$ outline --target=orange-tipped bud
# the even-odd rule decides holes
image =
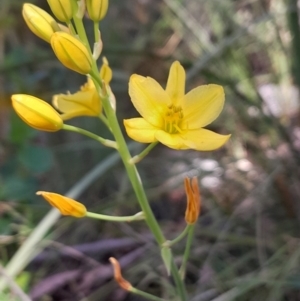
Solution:
[[[87,49],[85,45],[79,40],[70,34],[63,32],[55,32],[51,37],[50,43],[55,54],[61,63],[66,67],[72,70],[81,74],[87,74],[91,72],[92,68],[92,58]]]
[[[50,105],[44,101],[40,99],[30,95],[22,94],[16,94],[12,96],[12,104],[15,111],[22,120],[29,125],[34,128],[40,130],[52,132],[57,131],[61,129],[63,125],[63,121],[61,117],[57,111]]]
[[[70,198],[54,193],[42,191],[39,191],[35,194],[40,195],[44,198],[44,199],[50,203],[50,205],[58,209],[62,215],[67,215],[80,218],[85,216],[87,211],[85,206],[82,204]]]
[[[55,32],[60,30],[60,29],[57,23],[52,16],[42,9],[32,4],[26,3],[23,6],[22,14],[25,21],[30,30],[36,35],[42,39],[49,43],[50,41],[51,35]]]
[[[185,178],[184,181],[185,189],[187,197],[187,206],[185,214],[185,219],[187,224],[194,224],[197,220],[200,213],[200,209],[201,203],[200,193],[197,178],[195,177],[191,179],[189,178]]]
[[[114,276],[115,280],[119,285],[119,286],[125,290],[130,291],[132,287],[132,285],[126,280],[122,277],[120,264],[119,263],[115,258],[111,257],[110,256],[109,260],[113,266],[114,272]]]

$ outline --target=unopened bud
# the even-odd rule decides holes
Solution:
[[[39,191],[35,194],[40,195],[44,198],[44,199],[50,203],[50,205],[58,209],[62,215],[66,215],[80,218],[86,216],[86,211],[87,213],[86,207],[82,204],[72,199],[56,193],[41,191]]]
[[[63,121],[61,117],[57,111],[50,105],[44,101],[40,99],[30,95],[20,94],[12,95],[12,104],[15,111],[22,120],[29,125],[34,128],[40,130],[52,132],[57,131],[61,129],[63,125]]]
[[[73,0],[47,0],[50,7],[52,11],[55,16],[59,21],[68,23],[72,18],[73,16],[72,4],[71,1]]]
[[[36,35],[42,39],[49,43],[51,37],[53,33],[60,30],[60,29],[57,23],[52,16],[42,9],[32,4],[26,3],[23,6],[22,14],[25,21],[30,30]]]
[[[55,32],[52,36],[50,41],[52,48],[55,53],[57,57],[64,66],[72,70],[81,74],[87,74],[91,72],[92,66],[92,59],[85,45],[80,41],[76,38],[70,34],[63,32]]]
[[[87,9],[90,19],[94,21],[94,22],[98,22],[104,18],[107,12],[108,8],[108,0],[86,0],[86,5]]]

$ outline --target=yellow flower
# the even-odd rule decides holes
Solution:
[[[52,11],[56,18],[62,22],[69,22],[71,18],[72,20],[73,14],[72,5],[71,1],[73,0],[47,0],[50,7]]]
[[[50,205],[58,209],[62,215],[67,215],[75,217],[83,217],[85,216],[87,211],[85,206],[82,204],[70,198],[54,193],[42,191],[39,191],[35,194],[40,195],[44,198],[44,199],[50,203]]]
[[[166,89],[165,90],[153,79],[149,77],[146,78],[135,74],[131,76],[129,84],[129,93],[134,106],[143,118],[136,118],[124,120],[124,123],[127,133],[132,139],[142,143],[149,143],[158,141],[174,149],[192,149],[206,151],[217,149],[225,144],[231,135],[220,135],[203,128],[216,119],[222,110],[224,102],[224,92],[222,87],[214,84],[200,86],[185,94],[185,71],[178,61],[172,64],[170,71]]]
[[[185,217],[186,223],[190,224],[194,224],[197,220],[200,213],[200,209],[201,201],[199,188],[197,179],[195,176],[191,181],[188,177],[184,179],[185,189],[187,197],[187,206],[185,214]]]
[[[73,94],[62,94],[54,95],[53,100],[53,104],[55,108],[62,112],[62,119],[65,120],[80,116],[99,116],[101,112],[102,107],[100,98],[97,92],[93,82],[89,77],[87,83],[81,87],[81,90]]]
[[[89,76],[88,77],[87,83],[83,85],[79,91],[73,94],[62,94],[54,95],[52,103],[59,111],[63,113],[61,116],[63,120],[67,120],[75,117],[82,116],[99,116],[101,112],[102,108],[102,102],[93,82]],[[109,94],[113,96],[113,95],[109,87],[109,84],[112,78],[112,71],[109,66],[107,59],[103,57],[103,63],[100,69],[100,77],[104,82],[107,86],[107,90]],[[110,101],[112,101],[113,103],[114,97],[110,97]],[[114,102],[111,106],[115,106]]]
[[[27,25],[32,32],[39,37],[49,43],[50,41],[51,35],[55,32],[60,30],[60,29],[57,23],[47,12],[36,6],[32,4],[26,3],[23,5],[22,14],[24,19]]]
[[[63,121],[59,113],[54,110],[54,108],[44,101],[40,99],[30,95],[20,94],[12,95],[12,104],[14,109],[21,119],[26,123],[32,127],[39,130],[48,131],[52,132],[57,131],[61,129],[63,125]]]
[[[92,67],[92,58],[84,44],[76,38],[69,34],[65,32],[56,32],[52,34],[50,42],[54,52],[57,57],[63,65],[72,70],[81,74],[87,74],[91,71]]]
[[[104,18],[107,12],[108,8],[108,0],[86,0],[86,3],[87,9],[90,19],[94,21],[94,22],[98,22]]]

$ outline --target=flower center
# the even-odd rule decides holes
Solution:
[[[183,118],[183,114],[182,109],[180,106],[176,106],[172,104],[170,105],[169,105],[167,110],[164,116],[164,130],[169,133],[171,134],[175,134],[182,131],[181,130],[180,128],[182,123]]]

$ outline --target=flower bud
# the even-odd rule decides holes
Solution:
[[[30,30],[36,35],[42,39],[49,43],[50,41],[51,35],[55,32],[60,30],[60,29],[56,21],[47,12],[36,6],[32,4],[26,3],[23,6],[22,14],[25,21]]]
[[[187,206],[185,214],[185,219],[187,224],[193,224],[197,221],[200,211],[200,202],[201,202],[199,189],[198,182],[196,177],[195,177],[190,181],[189,177],[184,179],[185,189],[187,197]]]
[[[57,111],[50,105],[46,102],[40,99],[30,95],[20,94],[12,95],[12,104],[14,109],[21,119],[26,123],[35,129],[52,132],[57,131],[61,129],[63,125],[63,121],[61,117]]]
[[[102,65],[100,69],[100,78],[107,84],[109,84],[112,78],[112,71],[110,67],[107,59],[105,58],[107,57],[103,57],[103,61]]]
[[[71,1],[73,0],[47,0],[50,7],[52,11],[55,16],[59,21],[68,23],[73,16],[72,4]]]
[[[86,211],[87,213],[86,207],[82,204],[70,198],[54,193],[42,191],[39,191],[35,194],[40,195],[44,198],[44,199],[50,203],[50,205],[58,209],[62,215],[67,215],[80,218],[86,216]]]
[[[65,32],[55,32],[52,36],[50,42],[53,50],[57,57],[64,66],[72,70],[81,74],[87,74],[91,72],[92,66],[92,58],[84,44],[76,38],[69,34]]]
[[[87,9],[90,19],[94,21],[94,22],[98,22],[104,18],[107,12],[108,8],[108,0],[86,0],[86,5]]]

